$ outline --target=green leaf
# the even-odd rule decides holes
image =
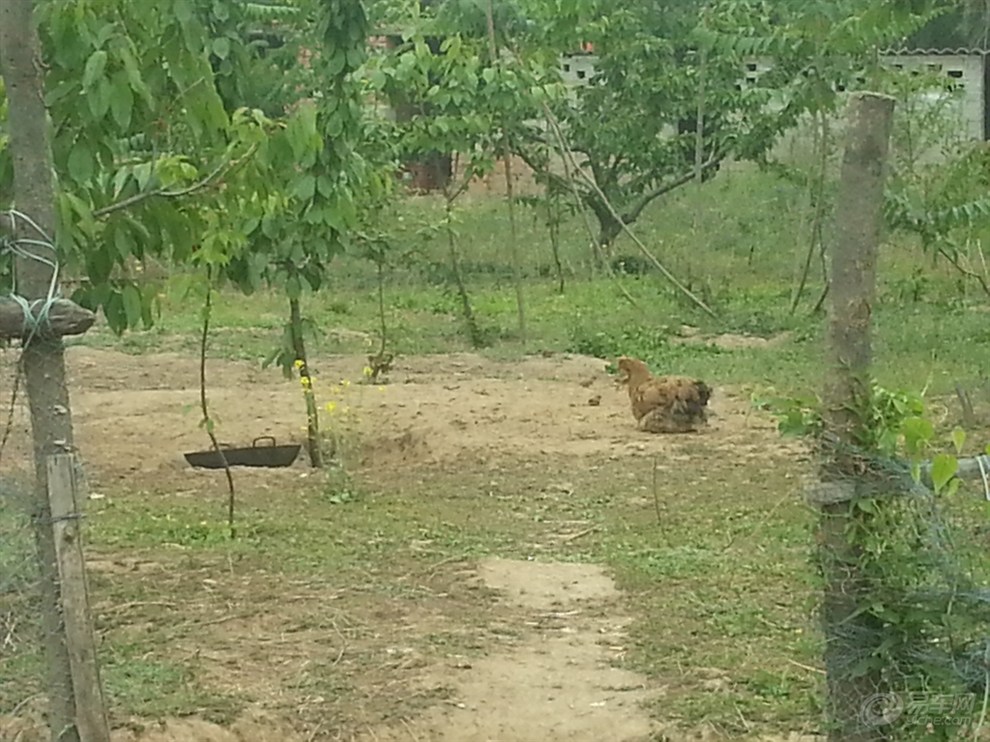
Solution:
[[[136,59],[130,48],[124,47],[119,50],[120,58],[123,64],[125,74],[132,91],[140,96],[149,107],[152,106],[153,100],[151,92],[144,80],[142,76]]]
[[[226,21],[229,17],[229,11],[226,3],[219,0],[214,0],[212,8],[212,12],[218,21]]]
[[[137,287],[132,284],[128,284],[123,289],[122,296],[124,311],[128,327],[136,327],[141,323],[143,312],[143,304],[141,294]]]
[[[879,507],[876,500],[872,498],[862,498],[854,501],[855,507],[859,510],[866,513],[875,515],[879,513]]]
[[[229,39],[225,37],[219,37],[214,39],[211,46],[214,55],[221,59],[226,59],[231,51],[231,44]]]
[[[103,305],[103,310],[109,326],[112,332],[119,335],[127,328],[127,317],[122,296],[120,292],[116,291],[112,291]]]
[[[175,0],[174,7],[174,13],[177,20],[184,25],[190,22],[194,17],[194,12],[192,7],[188,0]]]
[[[901,433],[904,437],[905,445],[908,454],[913,456],[919,454],[932,439],[934,435],[934,426],[930,421],[922,417],[915,416],[905,419],[901,424]]]
[[[94,170],[94,165],[92,153],[89,147],[85,142],[79,141],[73,147],[69,155],[67,165],[70,177],[77,183],[81,185],[86,184],[91,180]]]
[[[142,294],[142,310],[141,317],[143,325],[145,329],[151,329],[154,325],[156,318],[160,318],[161,314],[160,300],[157,286],[153,284],[149,284],[144,287]]]
[[[962,429],[957,427],[952,432],[951,436],[957,455],[961,455],[967,437],[965,431]]]
[[[316,188],[316,179],[312,174],[304,173],[297,178],[293,186],[293,193],[296,198],[307,202],[312,200],[315,194]]]
[[[114,120],[120,128],[126,130],[130,126],[134,102],[134,96],[127,78],[126,73],[118,72],[114,77],[110,98],[110,111]]]
[[[961,485],[961,481],[958,477],[954,477],[954,478],[950,480],[944,494],[947,497],[954,497],[957,493]]]
[[[87,96],[87,100],[91,114],[97,122],[101,121],[106,115],[109,110],[111,101],[112,87],[108,79],[102,76],[90,90]]]
[[[83,70],[82,84],[84,89],[90,89],[99,79],[103,79],[107,63],[108,57],[107,52],[103,50],[96,50],[88,59]]]
[[[117,225],[113,232],[113,241],[114,247],[120,260],[125,260],[131,256],[134,243],[128,230],[122,225]]]
[[[942,490],[949,481],[953,479],[958,469],[958,461],[954,456],[944,453],[940,453],[935,456],[932,461],[930,474],[934,490],[937,494]]]
[[[129,171],[125,169],[121,169],[114,175],[113,182],[113,198],[117,200],[120,196],[130,177]]]
[[[317,189],[320,195],[329,198],[333,196],[334,192],[334,185],[332,180],[325,175],[319,175],[317,182]]]

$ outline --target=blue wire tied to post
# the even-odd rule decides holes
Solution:
[[[41,239],[19,238],[15,237],[0,242],[0,252],[9,252],[15,256],[44,263],[53,269],[47,294],[44,299],[29,301],[16,293],[16,271],[11,291],[8,296],[21,307],[24,316],[23,327],[25,335],[21,346],[27,346],[48,322],[52,307],[61,298],[58,285],[60,267],[56,256],[56,249],[52,240],[42,228],[29,216],[15,209],[11,209],[4,213],[10,220],[11,234],[17,235],[18,219],[31,227]],[[35,251],[27,250],[24,246],[44,247],[51,251],[53,257],[50,259]]]

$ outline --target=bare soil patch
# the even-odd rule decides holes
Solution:
[[[468,353],[400,358],[386,387],[351,384],[346,395],[362,443],[358,463],[378,469],[408,466],[498,466],[507,461],[531,461],[555,455],[588,458],[665,454],[674,460],[694,436],[655,436],[637,431],[624,392],[615,388],[602,360],[578,355],[528,358],[518,362],[499,362]],[[89,466],[94,486],[126,481],[129,487],[168,483],[180,490],[214,474],[189,468],[182,453],[208,448],[209,441],[198,425],[198,361],[181,355],[135,356],[78,346],[67,351],[78,445]],[[256,436],[275,436],[279,442],[302,442],[304,417],[298,383],[285,380],[279,372],[216,359],[208,365],[209,401],[221,441],[248,446]],[[771,421],[752,414],[744,393],[715,385],[710,429],[703,434],[705,448],[732,449],[735,456],[757,454],[770,442],[779,447]],[[363,357],[316,358],[317,394],[326,399],[326,389],[342,380],[360,381]],[[291,471],[253,472],[261,479],[297,476],[308,468],[304,452]],[[10,445],[21,447],[7,458],[26,460],[28,437],[20,434]],[[27,430],[27,410],[21,406],[16,423],[21,431]]]

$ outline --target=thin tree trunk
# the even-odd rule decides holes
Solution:
[[[512,264],[517,307],[518,330],[521,343],[525,344],[527,340],[527,329],[523,275],[519,245],[518,241],[511,166],[510,149],[506,143],[504,150],[504,166],[507,195],[507,206],[510,224],[510,256]]]
[[[307,414],[307,448],[310,460],[311,466],[315,468],[323,468],[323,456],[319,422],[319,413],[313,389],[304,340],[299,299],[290,299],[290,328],[293,350],[303,388]]]
[[[699,54],[698,83],[696,114],[695,149],[694,154],[694,180],[699,185],[703,182],[704,146],[705,85],[706,61],[705,49],[701,48]]]
[[[521,261],[517,236],[514,202],[514,192],[511,167],[511,148],[509,144],[509,135],[503,123],[501,146],[505,177],[507,206],[510,225],[510,250],[517,307],[518,327],[520,342],[525,344],[527,339],[525,301]],[[498,48],[495,30],[493,0],[488,0],[486,7],[486,18],[492,67],[498,68],[499,64]]]
[[[385,258],[383,250],[377,261],[378,307],[380,330],[379,358],[384,358],[387,342],[387,324],[385,304]]]
[[[552,254],[558,279],[558,294],[564,294],[565,288],[564,272],[560,254],[560,227],[559,210],[556,206],[556,196],[552,195],[552,189],[548,182],[546,190],[547,223]]]
[[[822,229],[825,212],[825,186],[827,179],[828,149],[828,124],[827,113],[823,111],[819,113],[819,118],[815,140],[818,150],[818,168],[817,178],[812,195],[814,209],[810,231],[809,245],[798,281],[793,292],[790,313],[794,314],[805,289],[816,250],[822,251]],[[829,280],[826,274],[825,281]]]
[[[477,348],[484,345],[483,339],[470,300],[460,267],[460,261],[454,232],[452,224],[452,215],[453,199],[448,198],[446,202],[446,217],[448,244],[448,249],[452,272],[462,307],[462,315],[466,325],[472,346]]]
[[[76,723],[76,702],[73,688],[70,657],[61,616],[59,575],[48,493],[47,457],[53,454],[75,452],[71,409],[66,380],[63,342],[59,339],[33,339],[24,349],[21,362],[29,402],[36,476],[31,513],[40,572],[40,604],[48,702],[48,721],[53,741],[78,742],[80,738]],[[14,199],[18,210],[34,221],[44,234],[38,234],[18,219],[14,237],[53,242],[55,228],[53,163],[44,90],[41,48],[33,15],[33,0],[4,0],[0,5],[0,72],[4,80],[8,105],[8,133],[14,173]],[[54,276],[55,248],[23,243],[14,264],[18,290],[26,300],[48,299]]]
[[[236,492],[231,468],[222,447],[217,439],[214,428],[214,421],[210,415],[207,396],[206,355],[212,312],[212,296],[213,292],[212,277],[212,269],[208,266],[207,275],[206,294],[203,311],[203,321],[200,339],[200,363],[199,367],[200,385],[200,402],[203,424],[214,450],[220,459],[223,465],[228,488],[228,501],[227,505],[228,531],[231,539],[236,538],[235,515]]]
[[[821,461],[821,481],[832,484],[840,495],[819,501],[820,513],[818,542],[825,585],[822,610],[825,638],[828,732],[830,742],[873,742],[888,738],[884,727],[871,723],[868,704],[886,689],[879,669],[856,667],[869,659],[883,635],[877,619],[864,610],[870,603],[870,587],[860,569],[863,553],[849,533],[871,528],[867,514],[856,506],[855,482],[861,474],[859,464],[849,452],[861,444],[870,403],[871,313],[875,299],[877,256],[882,214],[884,171],[889,143],[894,99],[868,92],[854,96],[850,103],[846,143],[838,201],[827,335],[827,376],[824,387],[825,427],[840,443]]]

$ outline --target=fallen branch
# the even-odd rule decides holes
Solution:
[[[597,526],[594,526],[561,538],[561,543],[569,543],[579,539],[592,533],[597,530]]]

